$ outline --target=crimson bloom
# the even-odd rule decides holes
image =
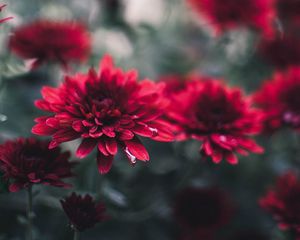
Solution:
[[[299,94],[300,88],[300,68],[291,68],[285,72],[279,72],[275,73],[272,79],[266,82],[262,85],[261,89],[254,94],[253,99],[264,112],[264,127],[265,131],[271,133],[280,128],[287,126],[293,128],[297,130],[300,128],[300,98]]]
[[[274,219],[278,222],[278,225],[281,230],[289,230],[293,231],[297,233],[297,239],[300,238],[300,182],[294,173],[289,172],[278,178],[275,188],[269,190],[265,196],[261,198],[259,202],[261,207],[272,215]]]
[[[70,196],[60,201],[64,211],[68,217],[70,222],[73,229],[79,231],[83,231],[89,228],[92,228],[96,223],[104,221],[108,218],[105,213],[105,207],[103,203],[96,203],[91,196],[87,194],[84,196],[78,195],[73,192]]]
[[[245,97],[240,88],[230,88],[226,86],[220,81],[207,78],[203,79],[199,78],[199,81],[195,81],[188,86],[187,90],[180,94],[173,101],[173,105],[177,107],[167,113],[168,117],[175,122],[179,130],[177,136],[178,140],[194,139],[202,141],[201,152],[205,157],[211,157],[214,163],[220,163],[224,157],[229,164],[237,164],[238,160],[235,154],[236,152],[246,156],[249,151],[256,153],[262,153],[263,149],[256,144],[249,136],[260,132],[260,123],[261,115],[259,111],[251,107],[251,103],[250,99]]]
[[[63,22],[47,20],[36,20],[36,21],[20,27],[14,32],[9,41],[9,47],[15,54],[25,59],[34,59],[32,66],[33,69],[48,61],[52,61],[60,63],[63,67],[67,68],[68,63],[72,61],[79,62],[85,61],[89,55],[91,46],[90,35],[83,24],[73,21],[67,21]]]
[[[275,18],[274,0],[227,0],[225,5],[223,0],[187,0],[195,10],[205,17],[208,21],[213,26],[217,33],[223,32],[223,31],[242,26],[250,27],[256,30],[262,31],[264,33],[268,35],[273,32],[272,27],[274,18]]]
[[[61,148],[50,150],[48,149],[49,141],[40,141],[34,138],[20,138],[14,141],[8,141],[1,145],[0,146],[0,170],[3,174],[4,180],[9,181],[9,190],[12,192],[16,192],[23,188],[26,188],[32,185],[37,184],[51,185],[57,187],[70,187],[71,185],[62,181],[62,179],[74,176],[72,175],[71,169],[75,164],[68,161],[70,154],[69,152],[61,152]]]
[[[215,232],[222,227],[228,223],[231,217],[233,209],[230,201],[225,193],[219,189],[214,187],[202,188],[189,187],[181,191],[177,196],[175,202],[174,208],[174,212],[175,218],[179,224],[182,228],[183,232],[183,239],[191,240],[202,239],[212,239]]]
[[[12,19],[12,17],[8,17],[0,19],[0,24],[10,19]],[[5,4],[3,5],[0,4],[0,13],[6,5]]]
[[[39,135],[52,135],[53,139],[49,148],[53,148],[64,142],[80,138],[83,140],[77,150],[77,156],[84,159],[96,146],[98,150],[97,159],[99,172],[103,174],[110,170],[114,156],[117,154],[118,146],[123,150],[132,164],[136,163],[136,159],[144,161],[149,161],[149,156],[147,151],[137,136],[147,137],[159,141],[172,141],[172,134],[168,128],[169,124],[160,118],[168,102],[166,99],[162,98],[162,94],[164,83],[156,84],[148,80],[137,82],[137,72],[133,70],[126,72],[114,67],[111,57],[105,56],[100,67],[100,72],[98,75],[92,68],[87,75],[81,74],[66,77],[65,81],[59,88],[45,87],[42,90],[43,100],[36,101],[36,106],[41,109],[53,113],[49,116],[46,116],[36,119],[37,124],[33,127],[32,132]]]

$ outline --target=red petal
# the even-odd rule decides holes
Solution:
[[[113,139],[107,139],[105,142],[106,146],[106,150],[112,155],[115,155],[116,154],[118,149],[117,148],[117,142]]]
[[[37,124],[31,129],[33,130],[31,130],[33,134],[44,136],[48,136],[54,134],[56,130],[50,127],[45,125],[46,124]]]
[[[146,149],[143,144],[142,144],[138,138],[135,138],[129,141],[124,141],[124,143],[129,152],[138,159],[144,161],[148,161],[149,159],[149,155]]]
[[[100,174],[104,174],[108,173],[111,168],[114,156],[112,155],[104,156],[106,155],[104,155],[100,152],[98,152],[97,156],[97,160],[98,170]]]
[[[97,143],[98,142],[93,139],[84,139],[79,146],[76,152],[76,156],[80,158],[84,158],[85,157],[89,154],[91,153],[91,152],[97,144]]]
[[[106,148],[106,146],[104,142],[103,141],[99,141],[98,144],[98,149],[103,155],[108,156],[109,154]]]
[[[233,165],[234,165],[238,164],[238,160],[236,156],[237,155],[235,155],[231,152],[225,154],[225,158],[227,161],[229,163]]]
[[[119,140],[123,141],[127,140],[131,140],[134,136],[134,135],[131,131],[127,130],[123,130],[121,133],[120,131]]]

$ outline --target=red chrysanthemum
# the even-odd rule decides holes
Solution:
[[[68,161],[70,154],[69,152],[61,152],[61,148],[50,150],[48,149],[49,141],[40,141],[34,138],[23,139],[25,138],[20,138],[14,141],[8,141],[1,145],[0,146],[0,170],[3,174],[3,179],[9,181],[9,189],[12,193],[35,184],[40,184],[49,185],[57,187],[68,187],[72,185],[62,182],[62,179],[74,176],[72,175],[71,169],[75,164]]]
[[[8,17],[0,19],[0,24],[10,19],[12,19],[12,17]],[[0,3],[0,13],[2,10],[6,5],[1,5]]]
[[[300,27],[297,29],[291,29],[290,28],[288,32],[284,32],[283,36],[281,36],[274,38],[263,38],[260,43],[258,47],[258,52],[266,62],[270,63],[270,64],[279,69],[284,69],[293,66],[300,65],[300,37],[299,33]]]
[[[215,80],[210,80],[207,78],[195,81],[182,93],[177,96],[172,102],[175,108],[167,113],[168,118],[173,119],[179,129],[177,137],[178,140],[185,140],[190,138],[202,141],[201,153],[205,156],[212,158],[213,162],[218,163],[224,158],[231,164],[237,164],[238,160],[234,153],[239,153],[246,156],[248,151],[260,153],[264,150],[256,144],[249,136],[260,132],[260,121],[261,115],[259,111],[251,107],[251,103],[250,99],[245,97],[239,88],[235,88],[231,89],[225,86],[221,81]]]
[[[191,187],[183,190],[178,194],[175,201],[174,210],[174,214],[177,221],[182,228],[183,232],[183,239],[212,239],[215,232],[222,227],[228,223],[231,217],[233,209],[231,204],[227,196],[224,192],[219,189],[214,187],[206,188],[195,188]]]
[[[147,137],[159,141],[172,141],[172,135],[168,129],[169,125],[160,118],[165,108],[168,103],[166,99],[162,98],[163,84],[156,84],[148,80],[137,82],[137,72],[133,70],[128,72],[124,72],[120,69],[114,68],[112,60],[108,55],[103,60],[100,67],[101,69],[98,75],[92,68],[87,75],[79,74],[72,77],[66,77],[65,81],[59,88],[45,87],[42,90],[43,100],[36,101],[36,106],[41,109],[52,113],[52,116],[46,116],[36,119],[37,125],[33,127],[32,132],[39,135],[52,135],[53,139],[49,148],[55,147],[61,143],[79,138],[83,139],[77,150],[77,156],[81,158],[86,157],[96,146],[98,150],[97,160],[99,172],[103,174],[110,170],[114,156],[117,154],[118,146],[124,151],[132,164],[136,163],[136,159],[144,161],[149,161],[149,156],[147,151],[137,136]]]
[[[223,0],[186,0],[189,1],[192,7],[202,15],[207,18],[208,22],[213,25],[218,34],[223,31],[242,26],[250,27],[256,30],[262,31],[264,33],[268,35],[273,33],[272,27],[275,16],[274,4],[274,0],[227,0],[225,4]]]
[[[264,197],[260,199],[259,203],[262,208],[271,214],[278,223],[279,228],[282,230],[291,230],[297,233],[300,240],[300,182],[294,173],[289,172],[284,175],[279,177],[276,184],[275,188],[268,191],[268,192]]]
[[[52,61],[60,63],[62,66],[66,68],[70,62],[81,62],[87,59],[90,53],[91,43],[90,36],[84,25],[80,23],[72,21],[67,21],[63,22],[47,20],[38,20],[29,24],[22,26],[15,30],[9,41],[9,46],[12,51],[19,56],[25,59],[33,59],[35,60],[31,67],[34,68],[47,61]]]
[[[84,196],[78,195],[73,192],[70,196],[60,201],[64,211],[68,217],[72,228],[78,231],[83,231],[89,228],[92,228],[96,223],[104,221],[108,218],[105,212],[105,207],[103,203],[96,203],[91,196],[87,194]]]
[[[299,94],[300,90],[300,68],[292,68],[285,72],[277,72],[271,80],[267,81],[262,85],[261,89],[254,94],[253,99],[264,112],[264,128],[265,132],[271,133],[280,128],[287,126],[298,130],[300,127],[300,98]]]

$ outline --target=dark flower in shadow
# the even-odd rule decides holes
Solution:
[[[300,64],[300,35],[299,33],[300,27],[297,28],[289,26],[290,28],[288,32],[284,32],[282,36],[271,38],[263,38],[260,42],[258,48],[258,52],[264,60],[278,69],[285,69],[292,66],[296,66]]]
[[[73,192],[70,196],[60,201],[64,211],[68,217],[72,228],[78,231],[83,231],[89,228],[92,228],[96,223],[104,221],[108,218],[105,212],[105,207],[103,203],[96,203],[91,196],[87,194],[84,196],[78,195]]]
[[[62,181],[62,179],[71,177],[73,176],[71,169],[75,164],[68,161],[70,154],[69,152],[61,152],[61,148],[50,150],[48,149],[49,141],[40,141],[34,138],[29,138],[27,139],[21,138],[14,141],[8,141],[1,145],[0,146],[0,170],[3,174],[4,180],[9,181],[9,189],[12,193],[35,184],[40,184],[49,185],[57,187],[70,187],[71,185]]]
[[[270,213],[277,222],[280,229],[283,230],[289,230],[295,232],[297,235],[297,239],[300,238],[300,182],[295,174],[291,172],[289,172],[279,177],[277,181],[276,186],[268,191],[265,196],[260,199],[259,203],[261,207],[265,210]]]
[[[224,192],[217,188],[186,188],[180,192],[176,198],[174,208],[174,212],[175,218],[179,224],[182,228],[183,234],[183,239],[211,239],[215,232],[215,231],[219,229],[228,223],[231,217],[233,209],[230,201],[227,196]]]
[[[9,48],[17,55],[25,59],[35,60],[34,61],[31,68],[35,68],[43,63],[51,61],[58,62],[65,68],[67,68],[70,62],[81,62],[86,60],[89,56],[91,45],[90,35],[83,24],[73,21],[60,22],[48,20],[36,20],[36,21],[20,27],[15,30],[9,41]]]

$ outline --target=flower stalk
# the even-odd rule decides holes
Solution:
[[[73,240],[79,240],[80,238],[80,232],[76,230],[74,230],[74,236]]]
[[[32,222],[33,214],[32,208],[33,204],[33,198],[32,189],[32,185],[30,185],[27,190],[28,194],[27,212],[27,221],[28,219],[27,228],[27,239],[29,240],[33,240],[33,226]]]

